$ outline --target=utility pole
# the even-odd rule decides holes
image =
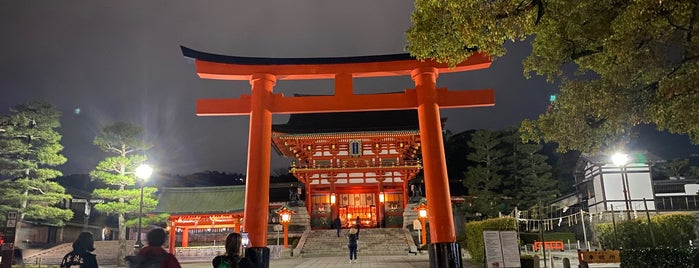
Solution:
[[[539,225],[540,235],[542,242],[542,247],[541,249],[543,253],[544,265],[544,267],[547,267],[546,248],[546,242],[544,237],[543,222],[542,206],[542,202],[540,198],[539,201]]]

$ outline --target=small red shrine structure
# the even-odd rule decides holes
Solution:
[[[400,110],[394,111],[340,113],[326,114],[293,114],[287,124],[272,126],[273,148],[282,155],[294,160],[289,171],[305,185],[305,204],[310,216],[312,228],[328,228],[335,217],[339,216],[344,226],[355,223],[357,216],[364,227],[402,227],[403,215],[409,197],[408,183],[423,167],[418,157],[421,149],[418,116],[416,110]]]
[[[176,243],[176,234],[181,232],[181,244],[183,248],[187,248],[189,244],[189,234],[191,230],[206,230],[217,229],[241,232],[245,194],[245,186],[191,187],[161,188],[158,205],[153,212],[158,213],[168,213],[169,252],[174,254]],[[225,241],[225,232],[219,239],[219,241]]]

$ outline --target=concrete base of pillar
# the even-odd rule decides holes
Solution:
[[[250,247],[252,248],[247,248],[245,253],[245,257],[249,259],[259,268],[269,268],[270,260],[270,249],[266,247]]]
[[[429,259],[431,268],[462,268],[463,266],[461,256],[461,252],[459,244],[454,242],[455,243],[435,243],[429,244]]]

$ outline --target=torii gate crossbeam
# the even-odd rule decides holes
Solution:
[[[194,60],[198,76],[207,79],[236,80],[249,80],[253,94],[227,99],[201,99],[197,101],[197,116],[217,116],[250,115],[246,192],[256,194],[246,194],[244,217],[246,230],[249,234],[252,247],[248,249],[259,267],[269,268],[269,251],[267,247],[267,215],[268,211],[272,114],[369,111],[417,109],[420,129],[425,179],[425,189],[429,213],[428,219],[431,226],[430,261],[431,267],[462,267],[461,259],[454,229],[442,135],[440,108],[460,108],[490,106],[494,105],[494,94],[492,89],[460,91],[450,91],[436,88],[436,79],[439,73],[460,72],[488,68],[491,62],[490,56],[476,52],[468,59],[452,68],[432,61],[418,61],[405,54],[357,57],[331,58],[257,58],[226,56],[201,52],[182,47],[184,57]],[[353,95],[353,78],[410,75],[415,84],[415,89],[407,89],[401,93]],[[281,94],[272,94],[276,80],[304,80],[308,79],[335,79],[335,94],[331,96],[316,96],[286,97]]]

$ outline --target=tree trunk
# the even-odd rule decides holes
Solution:
[[[125,260],[125,258],[128,254],[126,242],[126,231],[124,215],[123,213],[119,213],[118,216],[118,226],[119,232],[118,243],[118,247],[117,262],[119,267],[125,267],[127,266]]]

